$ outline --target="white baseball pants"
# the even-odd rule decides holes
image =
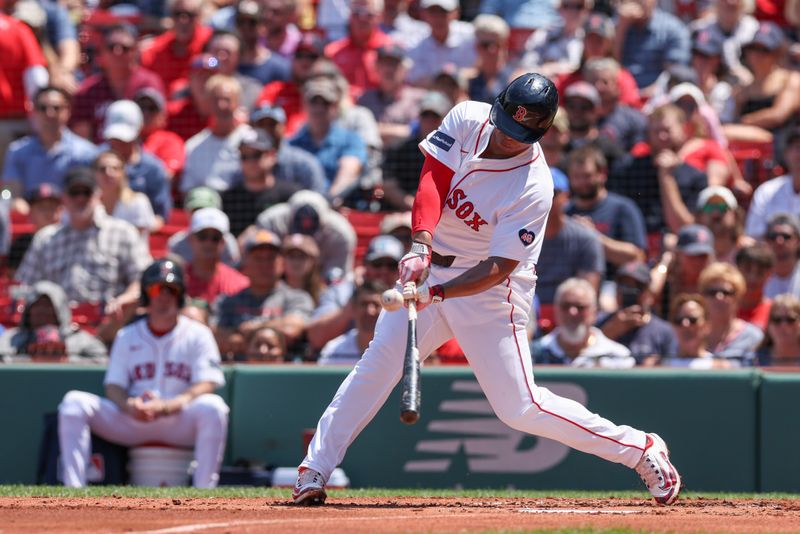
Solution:
[[[86,471],[91,451],[90,432],[119,445],[133,446],[155,441],[183,447],[193,447],[197,464],[193,477],[193,486],[200,488],[216,488],[226,443],[229,409],[221,397],[212,393],[198,396],[180,412],[148,422],[140,421],[124,413],[110,400],[93,394],[79,391],[69,391],[59,406],[59,438],[63,471],[62,478],[66,487],[82,487],[86,485]]]
[[[633,468],[641,458],[646,440],[646,433],[627,426],[619,426],[591,412],[577,402],[560,397],[534,383],[531,357],[525,328],[535,285],[534,280],[515,277],[478,295],[450,300],[428,306],[419,313],[417,324],[418,348],[423,359],[452,336],[458,340],[480,385],[498,418],[514,429],[561,442],[573,448]],[[407,330],[407,310],[381,312],[374,338],[360,360],[341,385],[321,418],[301,466],[317,470],[327,479],[342,460],[348,447],[379,410],[401,377]],[[453,278],[453,269],[433,268],[430,284]]]

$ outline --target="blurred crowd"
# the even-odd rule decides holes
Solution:
[[[353,365],[371,340],[383,290],[395,286],[398,262],[411,245],[411,210],[424,158],[417,144],[434,131],[454,104],[467,100],[490,102],[518,74],[535,70],[551,77],[559,88],[561,109],[541,145],[552,172],[556,192],[540,259],[530,338],[535,363],[591,367],[674,366],[704,369],[762,365],[800,367],[800,0],[20,0],[0,0],[0,254],[4,258],[0,291],[0,357],[6,360],[104,361],[119,329],[141,314],[140,275],[154,259],[168,256],[184,266],[188,304],[181,313],[212,328],[224,362],[311,362]],[[434,353],[431,363],[467,363],[458,344],[450,341]]]

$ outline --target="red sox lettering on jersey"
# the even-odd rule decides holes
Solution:
[[[473,203],[467,199],[466,193],[461,188],[456,188],[452,193],[446,203],[448,207],[454,210],[456,216],[463,220],[471,229],[477,232],[480,231],[480,227],[487,224],[487,221],[482,218],[477,212]]]

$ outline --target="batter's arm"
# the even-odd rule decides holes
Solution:
[[[441,285],[445,298],[463,297],[480,293],[500,283],[508,277],[518,265],[520,261],[501,257],[491,256],[449,281]]]

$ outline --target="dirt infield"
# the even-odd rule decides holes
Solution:
[[[0,533],[33,532],[134,532],[138,533],[229,532],[283,532],[368,533],[519,531],[552,528],[624,528],[638,531],[673,532],[800,532],[800,499],[730,500],[699,498],[684,498],[675,506],[667,508],[632,499],[500,498],[467,499],[451,498],[338,498],[334,491],[326,506],[311,508],[295,507],[282,500],[250,498],[179,499],[110,497],[96,498],[8,497],[0,498]]]

